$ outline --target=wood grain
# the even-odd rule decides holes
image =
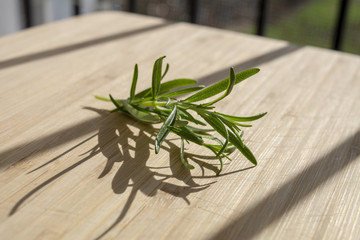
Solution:
[[[2,239],[287,239],[357,239],[360,235],[360,176],[360,56],[305,46],[295,46],[283,41],[273,40],[184,23],[167,22],[160,19],[124,13],[103,12],[83,16],[26,30],[0,39],[0,127],[0,235]],[[227,76],[229,67],[234,65],[236,72],[252,67],[260,67],[260,73],[236,87],[230,96],[217,104],[218,110],[229,114],[250,115],[265,111],[269,114],[246,131],[245,140],[257,157],[259,165],[253,168],[239,152],[232,155],[233,162],[225,164],[222,176],[216,177],[210,160],[194,157],[195,170],[189,171],[179,163],[179,141],[174,137],[166,142],[158,155],[154,154],[154,134],[159,126],[148,126],[137,122],[121,114],[109,114],[103,109],[111,109],[111,105],[94,99],[93,94],[106,96],[109,92],[118,97],[127,98],[130,87],[133,64],[139,63],[139,89],[149,87],[153,61],[164,54],[170,67],[167,79],[182,77],[198,79],[201,84],[208,85]],[[206,154],[196,147],[188,146],[188,152],[192,154]]]

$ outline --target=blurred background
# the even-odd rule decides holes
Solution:
[[[96,11],[106,11],[110,10],[131,12],[164,18],[177,21],[184,21],[213,27],[285,40],[301,45],[310,45],[343,51],[360,55],[360,0],[0,0],[0,37],[30,27],[67,18],[74,15],[90,13]]]

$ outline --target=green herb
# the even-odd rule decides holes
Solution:
[[[108,98],[95,96],[98,100],[111,101],[116,107],[112,112],[124,112],[136,119],[149,124],[162,123],[155,140],[155,153],[159,152],[162,144],[170,132],[179,136],[181,141],[180,154],[180,159],[184,166],[191,170],[195,167],[186,160],[186,155],[184,151],[184,142],[191,142],[209,149],[219,159],[220,165],[217,175],[222,171],[224,158],[231,159],[227,156],[237,148],[252,164],[257,165],[257,161],[250,149],[245,145],[242,139],[244,132],[240,127],[251,127],[252,125],[242,123],[256,120],[264,116],[267,112],[248,117],[242,117],[227,115],[214,111],[214,104],[230,94],[235,85],[259,72],[257,68],[249,69],[236,74],[231,67],[229,77],[206,88],[203,86],[193,86],[198,81],[190,79],[176,79],[162,83],[162,79],[164,78],[169,68],[168,63],[163,73],[162,70],[164,55],[156,60],[153,67],[152,82],[152,87],[144,90],[136,94],[136,86],[138,78],[138,68],[137,64],[135,65],[130,93],[130,97],[124,100],[118,99],[114,99],[111,94]],[[221,96],[211,101],[200,104],[194,103],[206,100],[223,92]],[[179,100],[175,97],[195,92],[197,92],[183,100]],[[183,89],[175,90],[181,87]]]

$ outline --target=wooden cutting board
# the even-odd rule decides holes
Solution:
[[[0,239],[290,239],[358,239],[360,235],[360,81],[360,56],[305,46],[295,46],[285,42],[184,23],[169,22],[160,19],[118,12],[103,12],[78,17],[26,30],[0,39],[0,143]],[[108,114],[112,104],[94,100],[94,94],[106,96],[110,93],[119,98],[128,98],[134,63],[139,65],[139,91],[150,86],[152,65],[155,59],[164,55],[171,66],[166,80],[182,77],[197,79],[200,84],[208,85],[227,77],[229,67],[233,66],[237,72],[253,67],[259,67],[261,72],[235,87],[232,94],[217,104],[217,110],[224,113],[245,116],[267,111],[268,115],[245,131],[245,141],[257,157],[259,164],[255,168],[238,151],[231,155],[233,162],[226,162],[221,177],[214,176],[219,164],[198,146],[187,146],[188,155],[195,169],[190,171],[183,167],[179,158],[179,140],[172,135],[158,155],[154,154],[154,136],[159,126],[144,125],[120,113]]]

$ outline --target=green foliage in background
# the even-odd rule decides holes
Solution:
[[[268,24],[266,30],[266,36],[273,38],[281,39],[303,45],[312,45],[327,48],[331,48],[333,39],[334,29],[337,20],[339,7],[339,0],[315,0],[313,1],[306,1],[292,12],[286,13],[273,23]],[[342,50],[360,55],[360,1],[356,0],[357,1],[350,1],[344,34],[344,39],[342,47]]]

